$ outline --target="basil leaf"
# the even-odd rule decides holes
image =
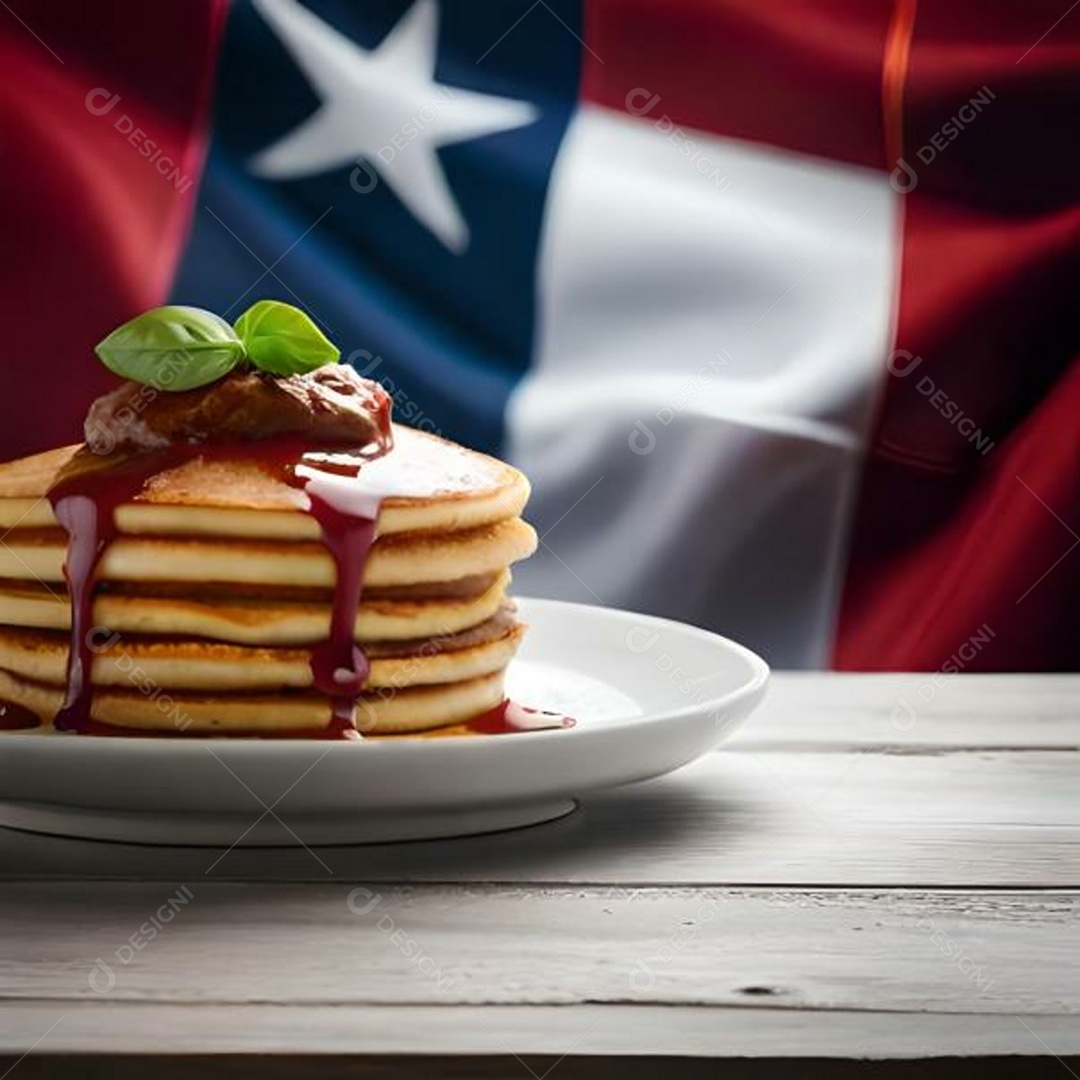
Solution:
[[[275,375],[285,376],[310,372],[325,364],[337,362],[340,356],[338,348],[331,343],[305,312],[289,304],[274,300],[260,300],[241,315],[235,324],[235,329],[243,343],[248,358],[255,367]]]
[[[166,391],[185,391],[211,383],[228,373],[244,356],[244,346],[228,322],[215,314],[198,308],[171,305],[148,310],[116,329],[97,345],[95,351],[105,366],[117,375]]]

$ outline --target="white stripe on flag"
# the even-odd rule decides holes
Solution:
[[[827,664],[862,453],[890,342],[897,259],[899,203],[884,174],[697,132],[681,134],[667,122],[621,115],[585,104],[576,114],[557,157],[548,198],[539,274],[539,320],[534,366],[510,401],[510,455],[535,482],[530,515],[545,536],[543,548],[516,576],[520,592],[616,605],[675,617],[728,633],[783,667],[819,667]]]

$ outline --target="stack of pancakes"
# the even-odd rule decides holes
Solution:
[[[253,459],[223,460],[195,458],[154,476],[139,495],[115,511],[117,534],[101,560],[94,606],[93,721],[113,727],[165,734],[318,734],[331,724],[331,703],[312,687],[311,649],[328,636],[336,569],[303,493]],[[535,550],[535,533],[519,516],[530,493],[526,479],[509,465],[430,435],[395,426],[395,448],[363,468],[366,483],[392,495],[384,497],[356,621],[356,639],[370,660],[370,674],[357,708],[356,725],[363,733],[402,734],[457,724],[501,704],[504,672],[524,632],[506,595],[510,565]],[[90,452],[72,446],[0,465],[0,698],[28,708],[48,724],[64,702],[71,615],[63,571],[67,540],[46,495],[62,471]]]

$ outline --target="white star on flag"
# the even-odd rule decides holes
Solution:
[[[250,161],[251,171],[265,178],[292,179],[324,172],[362,159],[377,171],[411,213],[447,247],[460,255],[467,247],[471,235],[435,152],[441,146],[517,128],[536,121],[540,111],[527,102],[446,86],[435,81],[438,17],[435,0],[417,0],[374,50],[363,49],[294,0],[255,0],[255,7],[274,30],[322,100],[316,112]]]

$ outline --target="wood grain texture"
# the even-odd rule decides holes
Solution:
[[[991,674],[987,675],[776,673],[764,702],[727,745],[732,749],[830,751],[855,747],[898,752],[933,752],[982,749],[1080,749],[1080,675]]]
[[[804,890],[446,887],[246,886],[202,882],[158,885],[98,884],[88,893],[46,883],[0,887],[0,904],[20,934],[0,942],[1,999],[31,999],[353,1005],[673,1004],[836,1010],[1080,1014],[1080,953],[1075,948],[1079,894],[1059,892]],[[191,899],[169,911],[165,904],[183,884]],[[100,958],[113,974],[90,976]]]
[[[529,1066],[540,1076],[569,1052],[552,1076],[557,1080],[576,1075],[618,1077],[690,1075],[760,1076],[756,1070],[737,1071],[741,1060],[788,1059],[782,1077],[803,1077],[806,1059],[831,1059],[829,1077],[854,1075],[841,1069],[842,1058],[863,1063],[897,1058],[918,1065],[909,1076],[984,1077],[995,1073],[962,1071],[961,1055],[973,1055],[978,1069],[989,1069],[993,1055],[1023,1058],[1011,1076],[1032,1077],[1033,1057],[1049,1058],[1048,1076],[1068,1077],[1051,1052],[1068,1059],[1080,1053],[1080,1018],[1073,1016],[1000,1016],[655,1006],[372,1006],[168,1004],[123,1001],[110,1004],[65,1001],[0,1004],[0,1074],[18,1052],[49,1032],[18,1070],[17,1080],[32,1076],[35,1063],[42,1063],[40,1076],[212,1076],[193,1054],[252,1055],[214,1061],[218,1075],[306,1076],[511,1077],[527,1080]],[[280,1071],[271,1071],[276,1056],[310,1054],[303,1069],[282,1058]],[[927,1072],[927,1058],[947,1059],[952,1072]],[[694,1058],[723,1058],[708,1064],[709,1072],[693,1070]],[[64,1056],[86,1054],[63,1071]],[[155,1055],[152,1069],[143,1065],[137,1055]],[[172,1055],[174,1073],[158,1071]],[[253,1073],[240,1068],[245,1059],[261,1071]],[[641,1059],[642,1071],[628,1072],[635,1058]],[[801,1059],[793,1073],[791,1058]],[[659,1069],[657,1058],[670,1059]]]

